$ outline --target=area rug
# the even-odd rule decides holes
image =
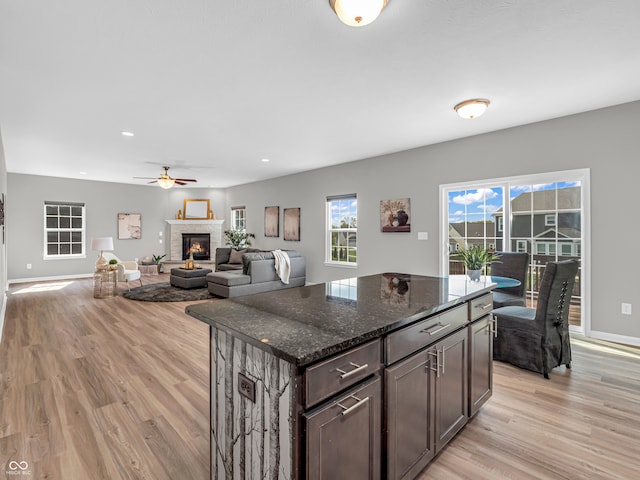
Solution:
[[[134,288],[122,294],[125,298],[141,301],[158,302],[170,302],[193,301],[215,298],[210,293],[206,287],[201,288],[187,289],[171,286],[169,282],[147,285]]]

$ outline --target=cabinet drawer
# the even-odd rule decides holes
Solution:
[[[313,405],[379,371],[381,364],[381,349],[379,340],[375,340],[308,368],[305,373],[305,408]]]
[[[493,308],[493,297],[492,293],[490,293],[477,298],[472,300],[468,303],[469,307],[469,320],[472,321],[481,317],[491,312]]]
[[[415,324],[390,334],[386,339],[386,352],[387,364],[391,364],[403,358],[416,351],[433,343],[437,340],[453,332],[460,327],[466,324],[468,320],[467,305],[461,305],[445,312],[428,318]]]

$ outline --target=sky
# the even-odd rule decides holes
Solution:
[[[493,213],[502,208],[505,195],[505,190],[509,188],[509,196],[511,200],[525,192],[559,189],[580,186],[580,182],[554,182],[554,183],[531,185],[533,184],[521,185],[514,185],[508,186],[504,185],[493,187],[484,187],[476,189],[448,191],[448,211],[449,223],[473,222],[486,220],[490,221],[494,220]]]

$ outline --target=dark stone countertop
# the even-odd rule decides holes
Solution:
[[[370,340],[464,302],[492,290],[497,285],[484,278],[479,282],[469,281],[466,276],[434,277],[394,273],[385,273],[226,299],[191,305],[186,308],[186,313],[214,327],[224,330],[281,358],[298,366],[304,366]]]

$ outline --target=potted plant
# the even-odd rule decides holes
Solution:
[[[110,259],[109,262],[109,269],[111,270],[115,270],[118,262],[116,259]]]
[[[161,255],[157,255],[153,254],[152,257],[153,263],[157,265],[158,273],[161,273],[161,267],[160,263],[163,258],[166,257],[166,254]]]
[[[475,281],[479,281],[482,271],[486,264],[493,262],[499,261],[500,255],[495,253],[494,249],[487,249],[479,245],[471,245],[471,247],[458,249],[452,256],[453,259],[463,261],[464,264],[470,279]]]
[[[230,246],[236,250],[240,250],[246,247],[251,246],[250,238],[255,238],[255,235],[247,232],[243,230],[238,230],[230,229],[224,231],[225,240],[226,244]]]

